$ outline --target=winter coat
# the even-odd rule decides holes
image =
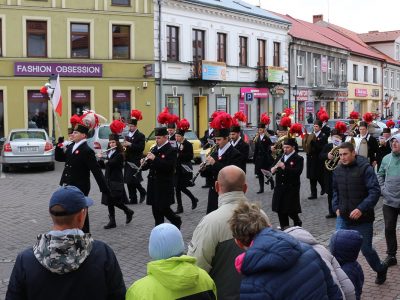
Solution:
[[[266,133],[265,133],[262,139],[259,135],[255,142],[254,155],[255,173],[260,175],[263,176],[261,170],[262,169],[268,170],[271,168],[273,161],[271,149],[272,143],[270,139]]]
[[[239,151],[241,155],[241,159],[239,167],[246,173],[246,167],[248,159],[250,148],[249,144],[245,142],[241,137],[240,139],[235,146],[233,146],[235,149]]]
[[[192,162],[191,162],[194,156],[193,150],[193,146],[186,138],[182,143],[178,144],[177,151],[177,158],[176,175],[175,173],[176,179],[176,184],[183,187],[186,187],[190,185],[190,182],[193,176],[193,171]],[[187,170],[188,168],[191,172]]]
[[[196,266],[196,259],[190,256],[182,255],[182,256],[148,262],[147,269],[147,276],[135,282],[128,290],[126,294],[126,300],[173,300],[182,298],[189,299],[216,299],[216,286],[206,271]]]
[[[125,136],[125,140],[131,143],[131,145],[125,147],[125,152],[126,156],[125,158],[127,162],[134,163],[138,168],[140,165],[140,160],[142,159],[145,146],[145,138],[144,134],[137,129],[134,133],[132,137],[129,137],[129,135]],[[143,179],[141,173],[140,173],[135,176],[136,170],[126,163],[124,169],[124,179],[125,183],[129,184],[133,184],[137,181],[141,182]]]
[[[296,238],[299,241],[307,244],[313,247],[313,248],[321,257],[329,269],[331,273],[332,277],[334,281],[338,286],[341,290],[344,299],[348,300],[352,299],[356,299],[354,286],[352,282],[347,275],[342,269],[339,263],[333,255],[323,245],[319,244],[315,238],[312,234],[301,227],[296,226],[286,229],[285,232]]]
[[[338,230],[332,235],[330,243],[330,249],[332,254],[337,260],[341,266],[343,270],[347,275],[354,285],[356,294],[357,300],[360,299],[361,294],[364,281],[364,274],[361,265],[357,261],[358,256],[361,248],[362,242],[362,238],[361,234],[357,231],[353,230]]]
[[[127,197],[124,186],[123,167],[124,162],[124,158],[122,153],[116,151],[106,160],[105,165],[105,177],[108,185],[112,194],[109,195],[102,193],[101,203],[105,205],[112,205],[119,204],[127,202]]]
[[[265,228],[257,235],[252,244],[243,255],[239,256],[236,261],[237,269],[240,270],[243,276],[240,289],[240,300],[291,299],[313,299],[317,300],[328,299],[342,299],[342,295],[338,287],[333,281],[332,277],[328,268],[319,255],[315,252],[311,246],[300,242],[291,236],[283,232],[269,228]]]
[[[307,173],[306,175],[308,179],[316,179],[323,178],[324,167],[324,163],[319,157],[323,147],[327,144],[328,140],[327,136],[321,131],[318,136],[311,140],[309,147],[309,150],[307,154]]]
[[[398,154],[390,153],[383,158],[382,163],[377,175],[379,184],[381,188],[381,192],[383,197],[384,197],[383,202],[386,205],[395,208],[400,208],[400,155]]]
[[[102,241],[93,241],[90,234],[80,235],[69,235],[57,236],[49,234],[38,235],[38,239],[33,248],[29,248],[18,255],[11,275],[7,293],[6,300],[55,300],[86,300],[90,299],[103,300],[124,300],[126,290],[122,274],[116,257],[112,249]]]
[[[273,195],[272,204],[272,208],[273,212],[289,214],[294,213],[301,213],[300,196],[300,176],[303,170],[304,163],[304,159],[295,152],[286,160],[285,165],[285,169],[278,168],[276,174],[276,184]],[[283,161],[284,157],[280,160]]]
[[[333,198],[332,202],[333,212],[339,209],[341,217],[351,224],[358,224],[372,222],[374,221],[374,208],[378,201],[381,191],[376,175],[373,169],[366,158],[358,155],[354,161],[347,165],[339,164],[333,173]],[[363,213],[360,218],[356,220],[350,219],[350,213],[357,208]]]

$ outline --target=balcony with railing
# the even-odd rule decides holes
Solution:
[[[198,83],[208,85],[215,85],[220,82],[226,80],[226,64],[222,62],[210,61],[201,60],[195,61],[190,62],[190,75],[189,79],[193,84]]]

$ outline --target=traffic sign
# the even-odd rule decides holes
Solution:
[[[254,97],[253,93],[245,93],[245,101],[248,102],[252,102],[254,98]]]

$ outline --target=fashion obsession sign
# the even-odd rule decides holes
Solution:
[[[46,77],[52,74],[58,74],[63,77],[102,77],[102,64],[84,64],[62,63],[49,63],[41,62],[39,63],[35,62],[15,62],[14,67],[14,76],[41,76]]]

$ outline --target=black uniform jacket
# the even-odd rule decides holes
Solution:
[[[200,140],[204,150],[209,148],[213,146],[208,143],[209,138],[210,139],[214,139],[214,130],[213,130],[210,136],[209,131],[209,129],[207,129],[204,133],[204,135]]]
[[[380,166],[383,158],[385,156],[388,154],[390,154],[392,150],[391,149],[390,143],[388,140],[384,145],[380,145],[380,143],[378,149],[376,156],[377,161],[378,165],[379,166]]]
[[[191,162],[194,156],[193,151],[193,146],[189,141],[185,139],[178,147],[177,150],[177,157],[176,178],[178,182],[179,180],[180,185],[187,186],[189,186],[189,181],[192,179],[193,173],[186,170],[183,166],[183,165],[187,167],[192,170],[192,162]]]
[[[274,191],[272,202],[272,209],[274,212],[291,214],[289,213],[301,213],[300,198],[300,176],[303,170],[304,160],[296,151],[286,160],[285,165],[285,169],[278,168],[276,172],[276,185]],[[279,160],[284,161],[284,156]]]
[[[60,185],[72,185],[77,187],[87,196],[90,191],[90,172],[92,172],[101,192],[108,194],[109,190],[105,178],[97,161],[93,150],[84,141],[72,154],[72,150],[75,143],[68,144],[65,153],[63,149],[57,146],[55,150],[55,159],[61,162],[65,162],[65,165],[60,182]]]
[[[153,205],[159,207],[167,207],[174,203],[174,177],[177,159],[176,149],[171,146],[170,143],[167,143],[158,150],[156,145],[151,152],[155,155],[154,161],[148,160],[143,170],[149,169],[147,192],[147,198],[146,203],[149,205]]]
[[[243,141],[245,140],[241,139],[240,139],[238,143],[233,147],[240,152],[241,156],[241,161],[239,166],[245,173],[246,171],[246,164],[248,159],[249,153],[249,144]]]
[[[323,148],[320,154],[320,159],[323,163],[324,164],[323,168],[324,174],[324,185],[325,189],[328,194],[328,195],[332,195],[332,175],[333,171],[328,170],[325,165],[325,161],[328,159],[328,155],[331,151],[333,148],[333,143],[327,143]]]
[[[145,146],[145,135],[138,130],[136,130],[132,137],[126,136],[125,140],[131,143],[131,145],[126,147],[125,153],[126,161],[134,163],[138,168],[140,165],[140,160],[142,159]],[[125,176],[125,183],[131,183],[134,178],[134,175],[137,171],[126,163],[124,170]],[[141,181],[143,180],[140,173],[135,177]]]
[[[312,179],[323,178],[324,168],[324,162],[320,158],[320,154],[323,148],[327,144],[328,138],[321,130],[320,134],[311,141],[309,147],[309,152],[307,155],[307,178]]]
[[[255,143],[254,157],[255,169],[255,173],[257,174],[261,173],[261,169],[265,169],[268,170],[271,168],[273,161],[271,150],[271,147],[272,143],[270,139],[266,133],[261,140],[260,135],[257,139]]]

